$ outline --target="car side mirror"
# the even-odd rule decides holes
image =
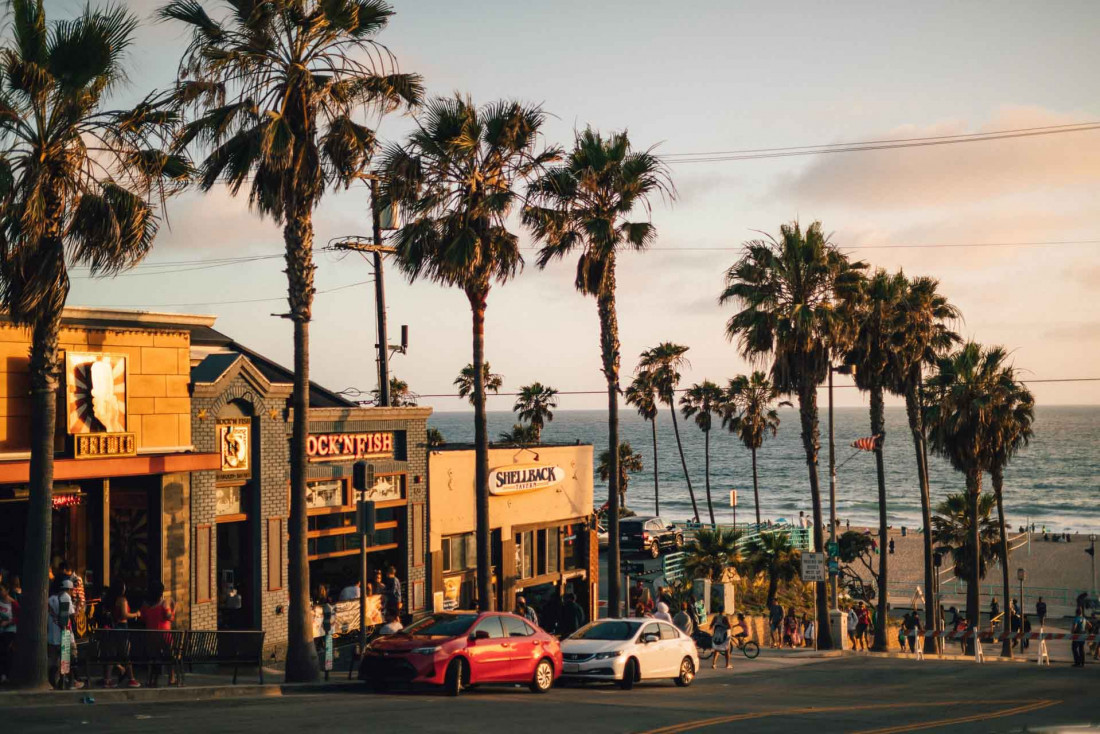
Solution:
[[[488,639],[490,636],[488,631],[484,630],[477,630],[471,635],[469,639],[473,641]]]
[[[648,633],[643,636],[643,643],[647,644],[655,642],[659,640],[659,635],[655,633]]]

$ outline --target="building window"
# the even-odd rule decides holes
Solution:
[[[567,525],[562,529],[564,534],[563,543],[563,569],[568,571],[577,569],[580,561],[577,540],[577,525]]]
[[[444,572],[459,572],[468,570],[476,567],[476,541],[473,532],[461,535],[451,536],[442,539],[442,559]]]
[[[561,568],[560,563],[560,540],[561,534],[559,528],[555,527],[546,530],[546,564],[547,572],[552,573],[560,572]]]
[[[412,541],[413,547],[412,551],[413,567],[419,567],[424,565],[424,504],[418,503],[412,506],[411,520],[412,526]]]
[[[286,546],[283,535],[282,518],[268,518],[267,550],[268,556],[267,560],[268,566],[267,572],[268,576],[268,591],[282,590],[284,584],[283,575],[283,550]]]
[[[548,539],[547,530],[543,529],[537,531],[536,535],[537,543],[536,574],[540,576],[548,573]]]
[[[517,576],[522,579],[530,578],[534,575],[536,551],[535,546],[535,535],[533,530],[515,534],[516,556],[516,566]]]
[[[213,529],[209,524],[196,526],[196,548],[195,552],[196,560],[195,570],[196,580],[196,603],[212,602],[214,588],[213,575],[214,571],[211,561],[211,553],[213,542]]]

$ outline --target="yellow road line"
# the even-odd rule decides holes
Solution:
[[[902,732],[908,732],[935,727],[981,721],[1015,715],[1046,708],[1060,702],[1053,700],[1043,700],[1013,708],[982,714],[976,714],[971,716],[905,725],[871,730],[865,730],[855,734],[898,734]]]
[[[857,711],[884,710],[906,708],[954,706],[972,704],[999,704],[1008,703],[1019,704],[1019,701],[933,701],[931,702],[910,702],[822,707],[808,707],[737,714],[703,719],[671,725],[647,731],[643,734],[676,734],[726,723],[779,716]],[[860,734],[885,734],[889,732],[900,732],[916,730],[949,723],[961,723],[989,718],[996,718],[1052,706],[1056,701],[1041,700],[1029,702],[1025,705],[1002,711],[950,720],[863,732]]]

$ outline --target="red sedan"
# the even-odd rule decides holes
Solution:
[[[557,639],[516,615],[497,612],[458,612],[434,613],[400,632],[375,640],[365,649],[358,676],[377,690],[383,690],[393,683],[423,683],[443,686],[448,694],[454,696],[470,685],[495,683],[528,684],[535,693],[546,693],[562,672],[562,656]]]

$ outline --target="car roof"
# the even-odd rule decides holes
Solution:
[[[620,524],[624,523],[647,522],[651,520],[659,519],[659,516],[635,516],[627,518],[620,518]]]

